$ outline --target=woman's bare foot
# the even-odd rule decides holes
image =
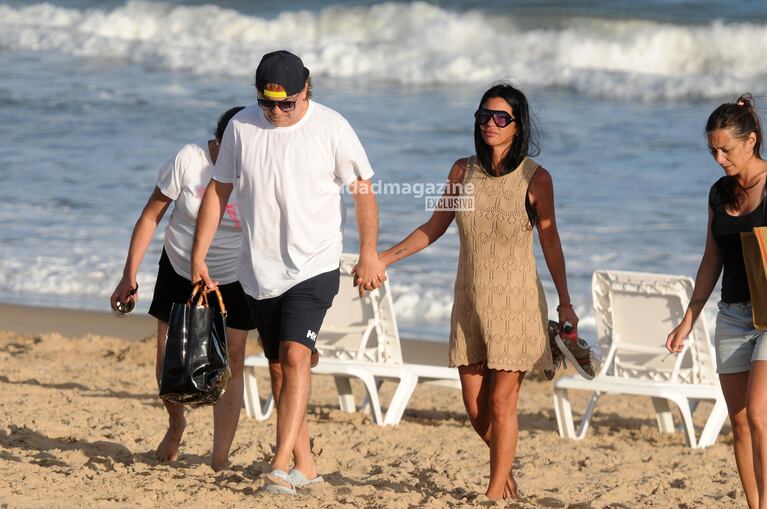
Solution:
[[[218,460],[211,458],[211,467],[215,472],[219,472],[230,468],[231,464],[227,459],[222,460]]]
[[[185,417],[181,416],[179,417],[173,417],[169,418],[169,426],[163,439],[156,449],[157,457],[159,461],[175,461],[178,457],[180,444],[186,425]]]
[[[514,499],[518,499],[519,497],[517,484],[512,474],[510,473],[508,478],[504,492],[504,500],[509,498]]]
[[[491,492],[490,486],[485,494],[488,498],[492,500],[509,499],[519,499],[517,484],[512,474],[510,473],[503,488],[502,493]]]

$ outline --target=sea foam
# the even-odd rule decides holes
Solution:
[[[57,51],[82,56],[121,59],[154,68],[209,74],[252,76],[261,54],[284,47],[299,53],[316,76],[408,86],[450,85],[512,78],[524,86],[563,89],[589,95],[619,99],[672,100],[727,96],[747,91],[767,94],[767,25],[716,21],[701,25],[681,25],[652,21],[577,17],[531,27],[525,18],[479,11],[457,12],[426,3],[384,3],[366,7],[327,7],[317,12],[301,11],[283,12],[270,20],[211,5],[190,7],[132,0],[114,10],[76,10],[41,4],[18,8],[0,5],[0,49]]]

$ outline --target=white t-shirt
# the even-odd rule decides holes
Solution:
[[[198,213],[206,187],[209,182],[214,169],[209,150],[207,140],[186,145],[169,161],[160,170],[156,185],[163,194],[174,201],[174,207],[165,232],[164,246],[174,271],[184,278],[191,279],[191,253]],[[236,207],[236,197],[232,195],[206,258],[206,262],[211,278],[223,285],[237,281],[238,258],[243,238]]]
[[[231,121],[224,134],[213,177],[217,181],[234,184],[244,237],[238,275],[245,292],[256,300],[279,296],[296,284],[322,273],[338,268],[342,249],[342,229],[345,213],[341,192],[344,187],[359,178],[370,179],[373,172],[363,147],[351,126],[340,114],[311,100],[304,116],[297,124],[287,127],[276,127],[267,120],[258,105],[252,105],[239,112]]]

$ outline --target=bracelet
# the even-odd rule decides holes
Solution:
[[[136,294],[138,290],[139,286],[138,283],[137,283],[135,288],[132,288],[129,293],[128,295],[131,296]]]
[[[561,308],[568,308],[572,309],[573,307],[573,305],[569,302],[567,303],[560,303],[557,307],[557,312],[560,312]]]

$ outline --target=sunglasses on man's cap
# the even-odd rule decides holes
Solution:
[[[257,101],[258,105],[264,110],[272,110],[276,107],[285,112],[289,112],[295,109],[296,100],[286,100],[278,101],[267,99],[258,98]]]

